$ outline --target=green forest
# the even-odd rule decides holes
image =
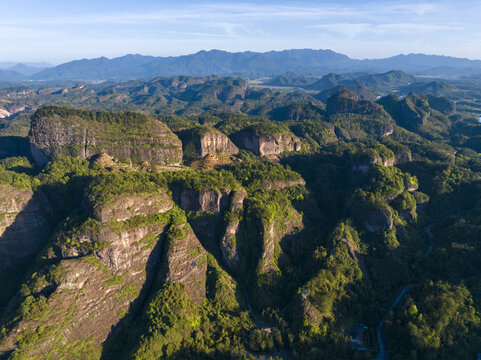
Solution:
[[[456,109],[455,98],[413,93],[403,96],[384,93],[375,100],[345,89],[321,101],[319,96],[298,90],[287,92],[252,87],[231,78],[207,78],[180,95],[158,78],[147,92],[127,83],[114,91],[122,97],[96,102],[73,94],[17,99],[12,102],[38,104],[39,109],[0,123],[0,263],[0,359],[454,359],[475,359],[481,348],[481,156],[478,142],[481,130],[476,114],[464,108]],[[216,147],[206,157],[187,151],[182,141],[194,141],[197,147]],[[54,150],[67,146],[77,147],[75,154]],[[100,128],[109,133],[110,138],[91,135]],[[238,151],[224,151],[231,140]],[[107,96],[105,89],[97,91],[98,100]]]

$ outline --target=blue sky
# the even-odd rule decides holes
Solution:
[[[481,59],[481,27],[479,23],[481,12],[481,1],[410,1],[357,1],[349,0],[327,1],[262,1],[254,2],[185,0],[169,1],[140,0],[134,1],[70,0],[0,0],[1,21],[0,26],[0,61],[44,61],[59,63],[79,58],[114,57],[132,53],[161,56],[188,54],[204,49],[218,49],[230,51],[262,51],[298,48],[331,49],[355,58],[378,58],[404,53],[428,53]]]

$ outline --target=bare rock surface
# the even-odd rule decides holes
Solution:
[[[286,152],[300,151],[302,147],[301,141],[297,136],[287,133],[277,133],[269,135],[259,135],[252,131],[247,130],[236,136],[239,145],[253,152],[257,155],[263,156],[268,155],[277,155]]]
[[[11,262],[34,254],[40,250],[50,236],[52,230],[48,220],[47,209],[44,208],[44,204],[40,198],[34,194],[32,190],[18,190],[9,185],[0,185],[0,269],[7,267]]]
[[[191,227],[187,223],[177,224],[175,235],[170,237],[167,244],[168,248],[166,256],[167,260],[165,264],[165,275],[166,281],[184,283],[187,293],[194,302],[200,304],[205,296],[205,286],[207,267],[207,253],[194,233]]]
[[[221,250],[224,261],[229,268],[232,269],[236,266],[240,258],[239,245],[236,240],[239,232],[240,220],[240,214],[243,210],[243,205],[244,201],[247,196],[247,192],[243,189],[234,192],[231,198],[229,212],[230,210],[230,215],[227,221],[225,232],[221,240],[220,245]]]
[[[92,120],[87,117],[94,113],[84,111],[88,116],[79,111],[77,115],[73,109],[66,115],[53,106],[53,110],[40,109],[33,118],[30,134],[31,153],[37,165],[44,165],[52,157],[58,155],[67,155],[76,156],[86,159],[103,152],[123,161],[144,162],[160,165],[178,165],[182,160],[182,145],[179,139],[162,122],[149,118],[143,114],[131,119],[128,114],[118,120]]]

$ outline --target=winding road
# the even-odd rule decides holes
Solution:
[[[391,313],[394,309],[400,302],[406,293],[416,285],[411,284],[404,287],[394,302],[385,314],[378,325],[377,330],[377,338],[379,345],[379,353],[376,360],[388,360],[388,356],[386,352],[386,346],[382,334],[383,327],[385,322]],[[430,245],[427,252],[424,254],[424,258],[427,258],[431,253],[433,249],[433,243],[434,237],[431,231],[431,224],[425,228],[427,233],[430,240]]]

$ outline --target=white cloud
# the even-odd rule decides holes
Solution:
[[[66,16],[56,15],[46,8],[44,14],[13,16],[3,14],[0,32],[3,48],[9,51],[8,55],[27,52],[29,48],[41,48],[53,54],[70,51],[73,57],[95,56],[134,52],[153,53],[162,48],[162,55],[189,53],[202,49],[215,48],[233,51],[248,50],[266,51],[273,49],[310,47],[315,48],[328,48],[359,57],[388,56],[400,51],[421,51],[425,49],[438,49],[437,53],[464,54],[481,53],[481,49],[467,48],[467,38],[477,37],[477,16],[481,11],[480,4],[461,5],[453,0],[389,1],[384,0],[348,2],[342,0],[291,2],[280,1],[275,4],[259,4],[244,2],[206,3],[202,1],[186,6],[180,2],[162,2],[163,9],[154,5],[138,11],[128,12],[119,5],[119,11],[92,11],[75,14],[64,12]],[[94,49],[87,44],[99,44]],[[478,43],[473,39],[470,43]]]

